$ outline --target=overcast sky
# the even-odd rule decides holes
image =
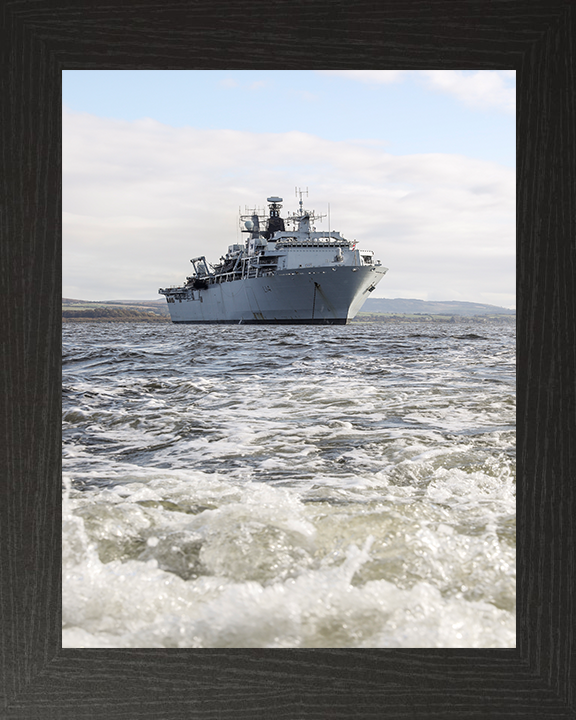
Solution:
[[[472,301],[515,308],[515,71],[192,71],[63,71],[63,297],[92,300],[157,299],[157,288],[181,283],[192,270],[188,259],[202,254],[215,264],[230,244],[240,241],[239,208],[265,207],[267,195],[283,196],[285,213],[298,209],[294,187],[309,188],[304,207],[326,214],[330,204],[330,228],[370,250],[390,269],[375,291],[374,297]],[[325,219],[318,229],[329,229]]]

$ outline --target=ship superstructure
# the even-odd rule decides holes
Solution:
[[[283,218],[280,214],[283,198],[274,196],[267,198],[268,216],[258,209],[248,210],[240,216],[242,232],[248,236],[245,242],[231,245],[218,264],[210,265],[204,255],[191,259],[194,270],[182,286],[158,289],[166,297],[172,321],[178,323],[345,324],[352,319],[387,271],[372,252],[358,249],[355,241],[348,240],[335,231],[317,231],[314,222],[324,217],[303,208],[302,191],[297,191],[300,197],[298,211]]]

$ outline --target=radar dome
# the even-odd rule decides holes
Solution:
[[[244,224],[247,230],[252,230],[254,226],[252,221],[249,220],[244,223]]]
[[[267,198],[267,202],[272,203],[279,203],[283,201],[284,200],[280,197],[273,196]]]

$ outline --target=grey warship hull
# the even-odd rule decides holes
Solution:
[[[334,268],[316,267],[298,271],[278,272],[273,275],[212,284],[203,289],[185,289],[171,296],[168,303],[171,318],[174,323],[311,324],[345,324],[354,317],[386,270],[380,267],[342,267]]]

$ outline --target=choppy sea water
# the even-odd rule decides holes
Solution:
[[[109,323],[66,324],[63,329],[63,455],[64,471],[63,558],[63,647],[282,648],[515,647],[515,338],[513,325],[456,323],[356,324],[335,327],[245,326],[186,326]]]

